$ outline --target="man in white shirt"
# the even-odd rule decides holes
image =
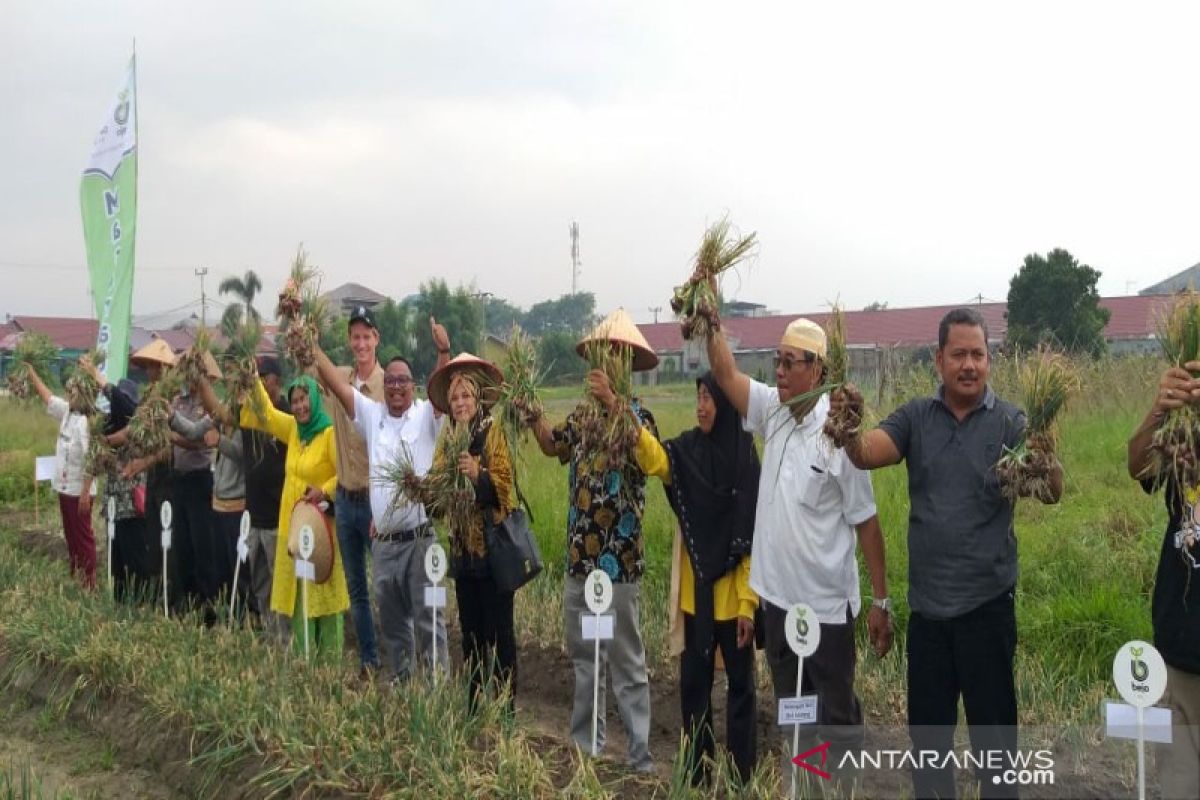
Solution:
[[[92,494],[84,491],[84,464],[89,444],[89,428],[87,416],[71,408],[66,399],[52,394],[33,368],[29,367],[28,374],[35,390],[46,405],[48,413],[61,422],[56,447],[54,474],[51,481],[52,488],[58,495],[65,536],[68,547],[70,570],[88,588],[95,588],[96,556],[95,540],[91,523]]]
[[[883,539],[868,474],[854,467],[821,433],[829,408],[827,395],[809,396],[822,383],[826,345],[824,329],[807,319],[790,322],[775,355],[776,388],[754,381],[738,369],[727,341],[719,331],[709,334],[707,349],[714,378],[743,418],[743,427],[764,440],[749,584],[762,600],[767,658],[777,699],[796,696],[797,659],[788,644],[783,625],[789,607],[804,602],[815,610],[821,627],[818,650],[804,660],[803,693],[818,695],[818,740],[831,742],[830,762],[843,752],[861,747],[864,733],[861,705],[853,689],[855,662],[854,620],[862,606],[855,553],[855,533],[865,556],[874,596],[868,616],[870,640],[879,657],[890,649],[891,637]]]
[[[402,357],[391,358],[384,370],[383,385],[384,402],[373,400],[356,391],[345,374],[318,348],[315,362],[323,385],[336,397],[365,443],[370,475],[370,503],[374,532],[371,548],[373,590],[378,607],[385,669],[392,680],[404,680],[428,658],[436,640],[439,667],[448,671],[449,664],[444,615],[439,616],[436,630],[424,603],[424,588],[429,585],[424,570],[425,553],[435,540],[434,531],[422,503],[391,506],[395,485],[379,479],[383,467],[395,461],[398,454],[406,451],[418,476],[426,474],[432,465],[435,443],[443,421],[430,402],[414,398],[414,383],[410,363]],[[438,368],[449,360],[449,339],[443,327],[430,318],[432,337],[438,351]]]

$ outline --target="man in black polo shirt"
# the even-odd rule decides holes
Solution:
[[[1180,486],[1176,475],[1155,472],[1153,445],[1155,435],[1170,411],[1200,402],[1200,381],[1191,376],[1200,373],[1200,362],[1190,362],[1181,367],[1170,367],[1161,377],[1154,405],[1128,443],[1128,473],[1149,493],[1163,487],[1169,519],[1160,552],[1152,600],[1153,641],[1167,665],[1167,685],[1162,704],[1171,710],[1173,731],[1171,744],[1159,747],[1157,762],[1163,798],[1200,798],[1200,486]]]
[[[915,751],[951,751],[961,695],[973,749],[980,751],[1016,751],[1017,711],[1013,664],[1017,636],[1014,601],[1018,568],[1013,519],[1014,503],[1003,495],[995,468],[1006,447],[1015,448],[1022,439],[1026,421],[1023,411],[996,396],[987,383],[990,364],[985,321],[978,312],[966,307],[948,312],[940,323],[935,363],[942,382],[935,395],[910,401],[893,412],[878,428],[854,435],[844,446],[852,464],[870,470],[906,461],[910,502],[909,531],[909,603],[911,610],[907,640],[908,721]],[[955,797],[954,771],[950,769],[914,769],[914,793],[919,797]],[[982,797],[1015,796],[1016,788],[992,782],[999,772],[978,770]],[[833,414],[846,404],[861,419],[863,400],[853,385],[832,397]],[[1063,486],[1061,468],[1054,459],[1047,492],[1039,501],[1057,503]]]

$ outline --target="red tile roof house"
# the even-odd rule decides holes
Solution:
[[[0,377],[6,375],[11,353],[22,335],[27,332],[45,333],[60,349],[60,365],[76,360],[94,346],[98,333],[98,324],[96,320],[81,318],[14,316],[0,326]],[[195,339],[195,329],[177,328],[154,331],[134,326],[130,334],[130,352],[136,351],[155,338],[162,338],[177,355],[190,347]],[[264,324],[264,332],[257,349],[258,354],[276,354],[274,338],[278,327]],[[209,329],[214,344],[224,346],[226,340],[217,329]]]
[[[851,367],[860,382],[866,378],[874,380],[884,360],[895,355],[911,359],[931,358],[936,345],[939,322],[946,313],[959,306],[941,305],[920,307],[845,312],[845,324]],[[740,369],[750,376],[773,383],[772,358],[787,324],[798,317],[806,317],[820,324],[825,323],[829,311],[755,317],[731,317],[722,321]],[[1111,312],[1105,331],[1110,353],[1116,355],[1152,351],[1158,347],[1155,338],[1156,323],[1171,298],[1167,295],[1102,298],[1100,304]],[[658,368],[640,379],[646,383],[698,375],[709,367],[702,342],[684,342],[677,321],[637,326],[660,358]],[[970,305],[982,314],[988,326],[990,347],[996,348],[1003,343],[1007,329],[1006,303],[984,303]]]

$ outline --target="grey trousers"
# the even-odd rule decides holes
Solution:
[[[271,610],[271,597],[278,533],[276,529],[268,529],[256,528],[252,526],[249,530],[247,539],[249,550],[248,567],[250,571],[250,582],[251,592],[256,604],[264,634],[268,641],[285,647],[289,644],[291,636],[291,627],[289,619]]]
[[[1167,688],[1160,705],[1170,708],[1172,717],[1172,744],[1156,746],[1158,771],[1162,796],[1166,800],[1200,797],[1200,675],[1189,673],[1167,665]]]
[[[639,605],[640,587],[636,584],[618,583],[613,585],[613,601],[608,613],[614,615],[614,639],[601,642],[598,703],[597,750],[602,751],[605,741],[606,673],[610,675],[618,710],[629,740],[628,762],[636,769],[648,772],[653,766],[649,746],[650,718],[650,697],[645,652],[639,626]],[[584,753],[591,753],[592,703],[596,676],[594,668],[595,643],[582,639],[581,616],[590,613],[584,598],[584,580],[568,576],[564,582],[564,620],[567,648],[574,667],[575,687],[571,720],[571,737]]]
[[[373,590],[379,613],[383,666],[390,678],[408,679],[415,671],[430,668],[431,652],[436,636],[437,664],[445,672],[450,671],[444,609],[438,609],[437,627],[434,631],[431,609],[424,605],[424,587],[431,585],[425,575],[424,560],[426,552],[435,539],[431,534],[406,542],[373,540],[371,545]]]

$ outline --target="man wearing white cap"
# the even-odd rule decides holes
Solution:
[[[826,345],[825,331],[809,319],[796,319],[787,326],[774,358],[776,388],[754,381],[738,369],[728,342],[719,330],[709,335],[706,349],[718,385],[742,417],[745,429],[762,437],[764,442],[751,563],[750,585],[763,602],[766,653],[777,698],[796,696],[797,658],[790,649],[783,628],[788,608],[802,602],[814,608],[821,625],[819,649],[804,660],[803,693],[818,695],[818,740],[832,742],[829,762],[836,765],[842,752],[862,746],[864,717],[853,686],[856,657],[853,621],[862,607],[855,553],[855,532],[864,554],[874,594],[868,614],[869,639],[879,657],[890,649],[891,637],[883,539],[868,474],[854,467],[843,452],[826,441],[821,433],[830,406],[826,395],[810,395],[822,383]]]

